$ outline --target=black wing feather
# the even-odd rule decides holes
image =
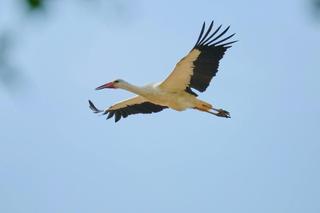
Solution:
[[[219,39],[226,34],[230,27],[230,26],[217,35],[222,26],[220,25],[210,36],[210,32],[214,26],[212,21],[210,25],[204,35],[205,28],[205,24],[203,24],[200,34],[195,46],[192,50],[196,49],[200,51],[199,55],[195,61],[193,61],[193,73],[191,77],[191,81],[185,91],[191,94],[196,96],[196,92],[193,92],[191,88],[195,89],[203,93],[209,85],[211,80],[216,74],[218,72],[219,62],[224,55],[226,50],[232,46],[229,45],[237,41],[230,41],[226,43],[223,43],[235,35],[233,34],[224,38],[220,40]]]
[[[118,122],[121,118],[121,114],[120,110],[116,110],[118,111],[115,111],[115,122]]]
[[[154,104],[150,102],[144,102],[139,104],[129,105],[125,107],[118,109],[114,110],[110,110],[110,109],[104,111],[97,109],[93,103],[89,100],[89,106],[91,110],[93,110],[94,113],[102,112],[103,115],[107,115],[107,118],[105,119],[109,119],[113,117],[114,115],[115,119],[115,122],[118,122],[122,117],[125,118],[129,116],[129,115],[141,113],[144,114],[154,113],[162,111],[164,109],[168,108],[168,107],[155,104]]]
[[[203,37],[199,42],[200,43],[204,43],[202,42],[206,39],[210,32],[213,26],[213,20],[209,26],[208,30],[207,31]]]
[[[211,36],[209,36],[206,40],[202,42],[202,45],[207,45],[207,42],[214,36],[215,36],[216,33],[221,29],[222,25],[221,25],[215,30],[216,31],[212,33]]]
[[[113,115],[116,113],[114,111],[106,111],[106,113],[103,114],[108,114],[107,118],[106,119],[109,119],[114,116]],[[109,114],[108,114],[109,113]]]
[[[104,111],[102,110],[97,109],[93,103],[89,100],[89,106],[91,110],[95,113],[99,113]]]
[[[216,45],[212,44],[213,42],[217,40],[222,36],[229,30],[230,26],[227,27],[227,28],[216,37],[208,42],[206,45],[214,46]],[[211,44],[213,45],[210,45]]]
[[[203,33],[205,29],[205,21],[202,26],[202,28],[196,43],[195,46],[197,45],[202,37]]]

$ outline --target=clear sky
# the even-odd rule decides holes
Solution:
[[[23,73],[24,82],[18,92],[10,93],[4,86],[0,86],[0,213],[86,213],[90,212],[131,213],[195,213],[236,213],[316,213],[320,212],[320,83],[320,27],[310,15],[308,2],[295,0],[271,1],[236,0],[222,1],[168,1],[122,1],[109,10],[84,3],[78,4],[73,1],[61,1],[52,4],[46,15],[25,18],[18,6],[10,0],[0,0],[0,29],[15,29],[17,42],[11,54],[12,63]],[[221,62],[220,70],[207,91],[199,97],[231,112],[232,119],[226,119],[191,110],[179,113],[169,109],[153,115],[135,115],[116,123],[94,114],[88,108],[87,100],[92,99],[100,109],[132,95],[127,92],[117,90],[95,91],[95,87],[117,78],[121,78],[138,85],[160,81],[170,73],[176,62],[186,54],[196,41],[203,21],[210,21],[214,19],[217,24],[231,25],[230,33],[235,32],[239,42],[229,49]]]

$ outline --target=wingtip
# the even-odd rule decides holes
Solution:
[[[212,20],[209,26],[211,26],[212,27],[214,23]]]
[[[103,111],[96,108],[96,107],[91,100],[88,100],[89,104],[89,108],[95,113],[98,113],[103,112]]]

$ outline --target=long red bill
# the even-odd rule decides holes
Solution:
[[[110,83],[107,83],[96,88],[96,90],[99,90],[107,88],[115,88],[113,84],[113,82],[108,82]]]

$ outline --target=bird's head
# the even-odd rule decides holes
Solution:
[[[111,82],[104,84],[96,88],[96,90],[99,90],[107,88],[111,88],[115,89],[117,88],[121,88],[122,85],[126,83],[125,81],[121,79],[116,79],[118,80],[115,80]]]

